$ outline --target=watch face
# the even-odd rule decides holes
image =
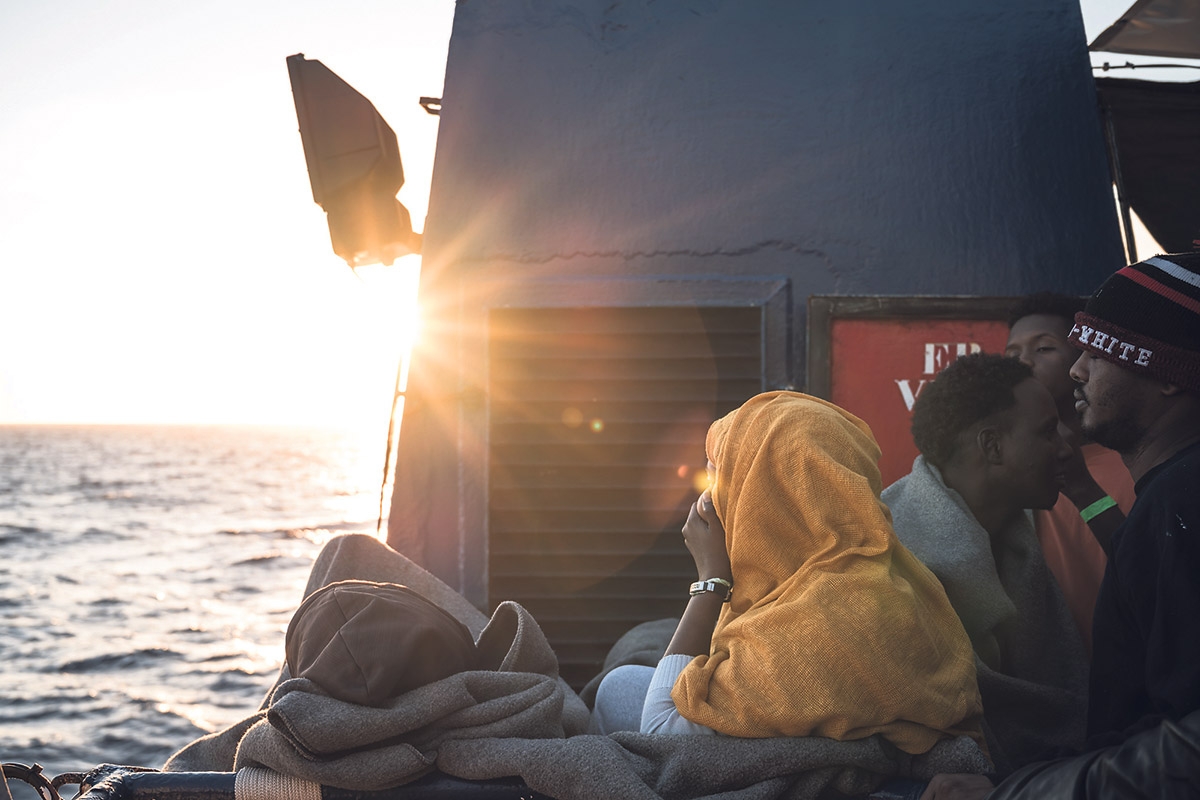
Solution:
[[[730,599],[732,589],[725,582],[714,579],[703,581],[697,581],[691,584],[689,588],[689,594],[693,596],[701,594],[705,592],[712,592],[722,594],[726,602]]]

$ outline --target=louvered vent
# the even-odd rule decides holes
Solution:
[[[599,672],[606,653],[618,637],[638,622],[681,615],[695,570],[679,532],[705,472],[704,440],[710,422],[763,389],[762,309],[757,307],[493,309],[489,319],[489,600],[492,606],[505,599],[517,600],[535,615],[557,652],[563,677],[577,689]]]

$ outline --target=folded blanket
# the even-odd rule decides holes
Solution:
[[[560,800],[590,800],[606,797],[683,800],[719,796],[724,800],[815,800],[833,789],[849,795],[867,793],[892,775],[926,780],[938,772],[982,772],[990,766],[977,745],[967,737],[940,741],[930,752],[912,757],[877,736],[849,743],[822,738],[731,739],[633,734],[569,735],[586,727],[586,707],[557,677],[557,661],[533,619],[516,603],[501,603],[490,620],[445,584],[369,536],[350,535],[332,539],[315,562],[306,596],[330,583],[354,579],[398,583],[420,590],[470,628],[489,669],[461,673],[409,692],[380,708],[357,705],[331,698],[313,682],[282,673],[259,711],[225,730],[194,741],[172,756],[165,769],[176,772],[223,771],[256,767],[334,787],[366,791],[403,785],[434,769],[459,778],[484,781],[520,776],[532,789]],[[628,639],[632,651],[656,648],[662,623]]]
[[[291,776],[341,788],[369,790],[387,788],[421,776],[433,768],[440,748],[447,740],[490,738],[563,738],[562,720],[563,688],[554,678],[532,673],[499,673],[475,671],[463,673],[412,691],[384,709],[359,706],[328,697],[311,682],[296,678],[278,686],[266,715],[246,731],[238,745],[233,768],[266,767]]]
[[[458,777],[482,780],[518,773],[532,789],[560,800],[595,800],[606,797],[627,800],[681,800],[708,798],[715,800],[815,800],[819,798],[864,796],[892,775],[926,780],[941,772],[986,772],[989,763],[976,744],[967,737],[940,740],[928,753],[914,756],[901,752],[879,735],[856,741],[837,741],[822,737],[751,739],[711,736],[661,735],[624,732],[607,736],[587,735],[562,739],[446,741],[438,755],[437,768]]]
[[[778,392],[759,395],[711,426],[706,449],[718,472],[713,504],[725,527],[735,589],[717,624],[710,654],[696,657],[676,681],[673,698],[682,716],[726,734],[743,737],[822,736],[842,740],[859,739],[878,733],[907,753],[925,753],[939,740],[963,734],[981,740],[981,710],[970,643],[939,582],[896,539],[887,507],[880,500],[879,450],[866,424],[831,403],[796,393]]]
[[[501,603],[489,619],[434,576],[371,537],[356,535],[334,538],[316,558],[304,596],[309,597],[325,586],[352,579],[405,585],[453,615],[476,636],[480,670],[462,672],[405,693],[378,708],[336,699],[311,680],[291,678],[285,666],[259,712],[223,731],[198,739],[170,757],[166,771],[227,771],[256,765],[327,785],[363,790],[386,788],[412,780],[432,770],[439,746],[448,739],[489,737],[558,738],[587,729],[588,709],[558,674],[558,662],[541,629],[524,608],[512,602]]]
[[[989,749],[999,772],[1005,773],[1052,751],[1082,746],[1084,736],[1088,664],[1083,642],[1064,599],[1043,558],[1030,515],[1024,513],[999,535],[993,538],[975,519],[961,496],[946,485],[938,469],[919,455],[910,474],[889,487],[882,496],[891,508],[900,540],[939,577],[974,646]]]

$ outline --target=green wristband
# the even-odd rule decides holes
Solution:
[[[1118,504],[1112,497],[1106,496],[1094,502],[1081,510],[1079,513],[1084,522],[1090,522],[1092,519],[1110,508],[1114,507]]]

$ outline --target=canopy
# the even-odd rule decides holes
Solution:
[[[1109,134],[1126,200],[1137,213],[1150,233],[1167,252],[1184,252],[1200,248],[1200,82],[1174,83],[1108,78],[1097,78],[1096,83]]]
[[[1177,58],[1200,59],[1200,0],[1137,0],[1119,19],[1097,37],[1088,48],[1093,51],[1098,51]]]

